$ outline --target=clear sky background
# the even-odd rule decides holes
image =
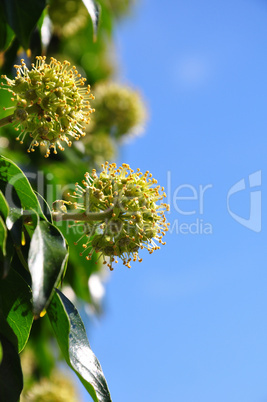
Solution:
[[[129,163],[132,168],[151,171],[160,184],[166,188],[171,209],[168,219],[171,224],[171,232],[166,237],[167,245],[152,255],[143,252],[143,262],[133,264],[130,270],[118,263],[106,287],[105,314],[88,328],[91,345],[103,368],[114,402],[267,402],[267,245],[266,239],[267,83],[267,0],[172,0],[163,2],[159,0],[140,0],[132,16],[119,25],[116,33],[117,47],[121,65],[120,80],[140,89],[148,104],[150,117],[144,135],[122,148],[119,161]],[[226,207],[230,188],[243,179],[245,189],[232,194]],[[230,215],[229,208],[237,220]]]

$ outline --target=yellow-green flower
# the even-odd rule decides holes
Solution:
[[[82,187],[76,182],[76,190],[72,197],[77,198],[77,201],[72,202],[74,208],[81,210],[83,214],[84,235],[79,239],[83,241],[84,250],[81,254],[85,253],[87,259],[91,259],[93,252],[99,252],[104,258],[104,263],[108,263],[105,257],[109,257],[108,267],[112,270],[112,263],[120,258],[123,260],[123,264],[130,268],[130,261],[142,260],[138,254],[139,250],[145,248],[151,253],[158,249],[160,244],[165,244],[162,239],[168,229],[164,212],[170,208],[166,203],[157,203],[167,196],[161,187],[148,171],[143,174],[139,169],[135,173],[126,163],[118,168],[113,164],[106,162],[101,173],[97,175],[96,171],[92,169],[92,174],[86,173]],[[104,212],[103,219],[98,216],[98,221],[86,221],[86,216],[99,213]],[[78,217],[75,224],[81,224]]]
[[[52,373],[50,378],[43,378],[38,382],[34,383],[27,392],[23,392],[21,396],[21,402],[79,402],[78,394],[73,383],[71,378],[69,378],[62,373],[55,369]]]
[[[21,65],[16,65],[17,75],[14,81],[5,76],[1,76],[6,80],[6,84],[1,83],[12,95],[12,100],[15,104],[14,108],[13,120],[16,130],[21,132],[17,138],[22,144],[28,132],[32,139],[28,152],[34,151],[34,148],[40,145],[46,147],[46,157],[49,157],[51,147],[54,153],[57,153],[57,147],[61,150],[65,150],[61,143],[65,143],[70,147],[72,143],[72,139],[78,140],[80,137],[85,135],[85,124],[88,124],[90,120],[90,114],[95,110],[90,107],[89,100],[94,98],[90,91],[90,87],[85,85],[86,79],[81,77],[74,65],[71,69],[69,61],[60,62],[53,58],[48,65],[46,62],[46,58],[41,56],[37,56],[36,64],[29,70],[23,60],[21,60]]]
[[[94,104],[96,111],[92,120],[92,125],[87,129],[94,132],[105,131],[116,138],[120,138],[125,135],[133,134],[136,135],[143,131],[146,118],[146,107],[139,93],[128,87],[114,83],[102,83],[94,86],[94,92],[96,97]]]
[[[54,31],[58,34],[67,37],[74,35],[82,28],[88,23],[89,15],[87,10],[84,4],[81,0],[50,0],[49,4],[48,13],[53,25]]]

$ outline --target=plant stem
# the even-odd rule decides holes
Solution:
[[[14,118],[14,114],[7,116],[1,119],[0,120],[0,127],[7,125],[13,122]]]
[[[100,212],[79,213],[74,212],[76,213],[69,212],[65,213],[61,212],[53,212],[52,215],[54,221],[69,221],[67,220],[80,221],[86,222],[95,221],[103,221],[107,218],[111,218],[113,211],[113,209],[107,209],[106,211]]]

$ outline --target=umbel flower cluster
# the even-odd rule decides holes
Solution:
[[[11,121],[13,121],[16,130],[21,132],[17,138],[22,144],[28,132],[32,139],[28,152],[33,151],[39,145],[46,146],[46,157],[48,157],[52,148],[54,153],[57,153],[57,146],[60,150],[64,150],[62,142],[71,147],[72,139],[78,140],[80,137],[85,135],[85,128],[84,124],[88,124],[90,120],[90,114],[95,110],[90,107],[89,100],[95,98],[90,92],[90,87],[85,85],[86,78],[82,78],[75,66],[71,67],[69,61],[60,62],[53,58],[48,65],[46,62],[46,58],[41,56],[37,56],[36,65],[32,64],[32,70],[28,69],[23,59],[21,61],[21,65],[16,65],[17,75],[14,81],[5,76],[1,76],[6,80],[6,84],[0,83],[14,96],[10,99],[16,104],[10,109],[14,109]]]
[[[107,162],[102,165],[103,169],[98,176],[94,168],[92,174],[86,173],[81,187],[77,182],[75,191],[71,197],[75,200],[70,202],[74,208],[82,211],[82,220],[76,215],[76,225],[82,222],[84,233],[79,241],[83,240],[83,245],[84,250],[81,255],[85,254],[87,259],[90,260],[94,251],[99,253],[104,258],[104,262],[112,270],[112,262],[118,263],[118,258],[122,259],[124,265],[130,268],[130,261],[143,260],[138,256],[139,249],[147,249],[150,254],[160,248],[158,244],[165,245],[162,239],[168,229],[164,212],[170,208],[166,203],[157,203],[165,197],[164,188],[158,185],[156,181],[148,171],[143,174],[138,168],[136,173],[126,163],[117,168],[115,163],[110,164]],[[109,256],[109,263],[105,260]]]
[[[84,4],[81,0],[50,0],[49,4],[48,13],[53,25],[54,30],[57,34],[62,35],[66,37],[74,35],[87,24],[89,15],[86,8]]]
[[[94,93],[96,97],[94,104],[96,111],[92,120],[92,124],[88,127],[88,132],[94,132],[95,128],[112,135],[117,139],[121,139],[123,136],[128,135],[134,136],[142,132],[146,117],[146,108],[140,94],[136,91],[128,87],[112,82],[100,83],[94,87]]]

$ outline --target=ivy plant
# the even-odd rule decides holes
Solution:
[[[165,244],[163,237],[169,228],[164,214],[169,206],[162,201],[166,195],[150,172],[133,171],[126,162],[119,167],[113,162],[105,162],[107,154],[114,160],[120,137],[130,134],[143,124],[146,114],[140,97],[131,89],[108,83],[98,83],[102,78],[109,79],[112,71],[107,58],[108,48],[112,42],[113,23],[126,11],[114,0],[109,8],[105,1],[81,0],[76,2],[57,0],[13,0],[0,3],[1,91],[2,111],[0,115],[0,319],[0,400],[12,402],[38,400],[54,393],[59,401],[74,400],[62,393],[67,385],[58,386],[54,378],[57,368],[56,355],[65,362],[76,375],[94,402],[112,401],[102,367],[90,346],[83,321],[73,301],[86,303],[98,313],[102,310],[88,284],[91,276],[100,274],[101,270],[113,270],[118,263],[130,268],[132,262],[141,261],[140,250],[145,249],[151,254]],[[99,96],[94,104],[94,90]],[[59,350],[55,354],[55,340]]]

